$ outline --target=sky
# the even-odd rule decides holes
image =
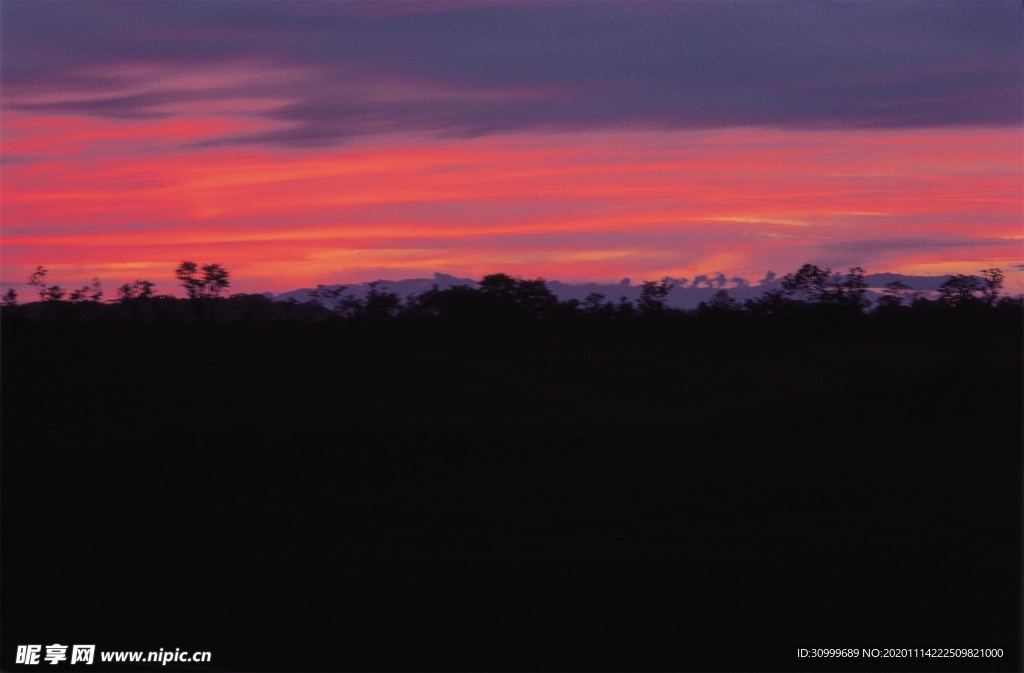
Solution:
[[[5,0],[0,5],[0,287],[27,293],[26,278],[41,263],[54,283],[75,288],[98,276],[109,294],[121,283],[148,278],[164,293],[176,292],[173,269],[183,260],[224,265],[237,292],[280,291],[322,284],[431,276],[436,271],[474,279],[495,272],[573,282],[725,274],[753,279],[794,270],[804,263],[926,276],[1003,268],[1010,293],[1024,290],[1024,7],[1019,0],[700,2],[190,2]]]

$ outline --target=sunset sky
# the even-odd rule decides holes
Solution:
[[[497,271],[570,282],[657,279],[720,272],[757,281],[770,269],[782,274],[804,264],[934,276],[1002,266],[1010,293],[1024,292],[1024,152],[1024,10],[1019,0],[934,2],[545,2],[529,3],[323,2],[48,2],[5,0],[0,6],[0,285],[29,295],[25,280],[38,263],[49,268],[51,282],[73,287],[99,276],[109,296],[125,281],[152,279],[160,292],[174,292],[173,268],[183,260],[221,263],[231,271],[233,291],[281,291],[324,283],[424,277],[439,272],[474,278]]]

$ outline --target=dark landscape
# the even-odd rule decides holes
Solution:
[[[0,3],[0,671],[376,672],[1024,672],[1024,260],[1021,255],[1024,104],[1024,4],[1019,0],[706,1],[195,0]]]
[[[166,670],[649,670],[653,671],[932,670],[1013,671],[1021,668],[1022,330],[1020,302],[972,294],[889,304],[870,312],[840,293],[805,302],[778,293],[773,304],[718,305],[687,312],[665,309],[653,284],[645,304],[580,306],[550,301],[534,282],[495,276],[480,289],[448,290],[421,299],[416,311],[368,296],[342,317],[318,304],[274,304],[258,297],[128,298],[113,304],[43,302],[2,308],[3,645],[95,642],[101,650],[174,648],[211,651],[213,661]],[[1003,647],[1001,659],[797,659],[798,647],[888,647]]]

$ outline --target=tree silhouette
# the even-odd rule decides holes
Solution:
[[[47,300],[48,287],[45,284],[45,278],[48,272],[48,270],[40,264],[30,276],[27,284],[35,288],[39,295],[41,300]]]
[[[826,280],[824,289],[818,294],[818,300],[823,303],[829,303],[862,310],[870,305],[870,301],[866,298],[867,284],[864,278],[864,270],[860,267],[851,267],[845,277],[837,275],[829,275]]]
[[[459,322],[470,322],[479,318],[482,311],[483,296],[481,291],[471,287],[460,285],[442,290],[435,284],[431,289],[411,298],[407,305],[407,311],[410,315],[434,317]]]
[[[698,308],[698,312],[707,312],[709,311],[719,313],[740,310],[742,307],[737,300],[730,296],[727,290],[721,289],[716,291],[709,302],[700,302]]]
[[[126,283],[118,288],[118,297],[117,301],[123,303],[138,299],[146,300],[152,298],[155,284],[147,280],[140,280],[130,283]]]
[[[644,281],[641,286],[641,291],[637,307],[642,314],[649,314],[665,310],[665,302],[669,293],[674,286],[669,280],[665,279],[659,282],[651,281]]]
[[[802,301],[819,301],[828,291],[829,280],[831,275],[831,269],[822,269],[817,266],[808,263],[803,265],[796,273],[787,274],[782,278],[781,286],[787,297],[794,297]]]
[[[365,301],[362,306],[363,314],[368,317],[378,319],[394,317],[397,313],[400,307],[400,300],[397,293],[389,292],[385,288],[377,289],[381,285],[381,281],[376,281],[368,284],[368,289]]]
[[[514,278],[503,273],[486,275],[479,283],[480,289],[484,294],[500,301],[512,301],[515,297],[518,281]]]
[[[697,277],[691,286],[707,297],[694,309],[670,308],[667,298],[679,280],[668,277],[630,287],[640,296],[610,302],[604,294],[592,292],[584,299],[558,300],[543,278],[525,279],[501,273],[486,275],[476,286],[460,285],[442,291],[438,287],[403,300],[379,281],[369,284],[365,296],[345,295],[346,288],[318,285],[302,308],[255,295],[243,302],[238,294],[225,298],[230,274],[222,265],[183,261],[174,272],[190,301],[165,296],[129,311],[110,311],[86,306],[75,310],[59,305],[69,294],[62,286],[46,284],[48,270],[40,264],[27,281],[50,306],[43,310],[19,310],[8,313],[46,320],[73,315],[76,320],[91,320],[107,315],[140,317],[170,321],[254,321],[279,318],[291,321],[362,320],[374,325],[437,319],[449,326],[512,328],[549,329],[544,324],[556,326],[647,323],[672,329],[689,324],[692,317],[706,317],[715,325],[759,324],[778,320],[808,325],[807,320],[837,320],[846,326],[871,307],[864,269],[852,266],[844,275],[807,263],[775,283],[771,272],[758,285],[765,291],[758,297],[739,302],[724,287],[735,282],[744,294],[753,289],[748,282],[718,274]],[[905,316],[928,320],[927,313],[944,307],[972,306],[963,316],[979,315],[990,309],[1008,317],[1024,300],[1002,295],[1004,276],[1000,268],[982,269],[979,276],[959,274],[947,277],[939,288],[939,302],[916,298]],[[916,295],[904,281],[896,280],[887,284],[876,307],[885,315],[894,316],[893,307],[905,306]],[[153,282],[140,279],[117,287],[115,302],[122,304],[155,297]],[[70,303],[100,303],[103,293],[98,277],[90,284],[70,292]],[[11,289],[0,295],[0,304],[17,306],[18,293]],[[629,288],[629,278],[619,284]]]
[[[909,295],[910,287],[905,283],[899,280],[894,280],[886,284],[879,302],[879,306],[891,307],[894,306],[902,306],[903,302]]]
[[[866,298],[867,288],[863,267],[851,267],[845,275],[833,274],[830,268],[823,269],[813,264],[804,264],[794,273],[786,274],[781,281],[782,292],[786,298],[805,302],[843,306],[861,311],[870,306],[870,300]]]
[[[637,312],[636,308],[626,295],[622,295],[615,309],[617,318],[619,319],[628,320],[634,317]]]
[[[44,301],[54,301],[54,302],[63,300],[66,292],[63,288],[58,285],[54,285],[44,289],[42,297]]]
[[[101,284],[98,278],[94,278],[92,283],[81,288],[72,291],[69,297],[69,301],[73,303],[79,303],[85,301],[89,301],[97,304],[101,299],[103,295]]]
[[[333,313],[341,313],[344,298],[343,294],[347,287],[345,286],[339,286],[333,289],[322,285],[318,285],[317,289],[310,291],[311,300]]]
[[[203,275],[204,289],[208,296],[214,298],[219,297],[221,293],[229,287],[230,283],[228,279],[229,272],[219,264],[207,264],[202,267]]]
[[[745,304],[745,308],[753,313],[760,315],[775,315],[784,312],[792,305],[793,301],[789,297],[785,289],[767,289],[758,297],[746,300]]]
[[[558,305],[558,300],[547,286],[546,281],[542,278],[526,280],[499,273],[486,276],[479,282],[480,292],[488,303],[490,310],[506,317],[527,317],[540,320]]]
[[[187,261],[183,261],[175,271],[175,275],[185,290],[190,299],[199,299],[202,293],[203,283],[202,279],[198,275],[198,266],[195,262]]]
[[[175,271],[175,275],[191,300],[217,298],[229,287],[229,272],[219,264],[207,264],[200,267],[195,262],[183,261]]]
[[[529,315],[536,318],[542,318],[558,305],[557,297],[548,288],[544,279],[539,278],[532,280],[519,280],[515,290],[515,300],[525,311]]]
[[[952,276],[942,283],[939,288],[940,300],[943,304],[952,307],[964,306],[977,302],[981,294],[985,291],[986,287],[983,281],[974,275],[957,274]]]
[[[993,306],[998,301],[1003,285],[1005,277],[1002,271],[998,267],[981,270],[983,286],[981,290],[984,299],[989,306]]]
[[[611,303],[606,301],[606,295],[598,292],[591,292],[586,297],[582,305],[584,311],[591,314],[597,314],[606,311],[608,307],[614,307]]]
[[[847,303],[860,309],[865,308],[871,303],[865,296],[867,289],[867,283],[864,278],[864,269],[858,266],[850,268],[843,282],[842,286]]]

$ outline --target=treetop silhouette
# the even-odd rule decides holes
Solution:
[[[342,320],[376,325],[394,321],[425,320],[453,324],[506,327],[518,324],[592,324],[646,322],[652,325],[683,324],[695,317],[729,325],[738,320],[759,320],[801,316],[811,320],[847,319],[869,313],[891,316],[912,311],[967,312],[973,316],[989,310],[1010,315],[1024,306],[1024,300],[1002,295],[1004,276],[1000,268],[981,269],[980,276],[957,274],[947,277],[939,288],[937,300],[929,300],[900,280],[888,282],[873,310],[863,268],[851,267],[845,275],[809,263],[775,281],[771,272],[762,295],[740,301],[730,295],[725,274],[697,277],[690,289],[715,292],[691,310],[669,307],[667,298],[682,280],[643,281],[634,300],[624,295],[617,303],[595,291],[583,299],[559,300],[543,278],[525,279],[499,273],[484,276],[475,286],[458,285],[442,290],[436,285],[430,290],[403,298],[378,281],[369,284],[363,297],[345,293],[346,287],[317,286],[306,303],[277,301],[266,295],[225,295],[230,285],[230,272],[219,263],[200,264],[186,259],[173,272],[189,299],[155,295],[153,282],[141,279],[118,286],[115,298],[107,300],[108,304],[131,306],[130,312],[101,307],[103,292],[99,279],[69,293],[63,287],[46,283],[48,270],[39,264],[27,280],[47,308],[20,310],[17,293],[12,287],[0,298],[6,317],[24,315],[29,319],[62,319],[91,320],[110,315],[114,320],[206,321],[273,320],[306,321]]]
[[[207,264],[200,267],[193,261],[183,261],[175,271],[175,275],[188,295],[190,299],[198,299],[217,298],[230,286],[229,272],[219,264]]]

